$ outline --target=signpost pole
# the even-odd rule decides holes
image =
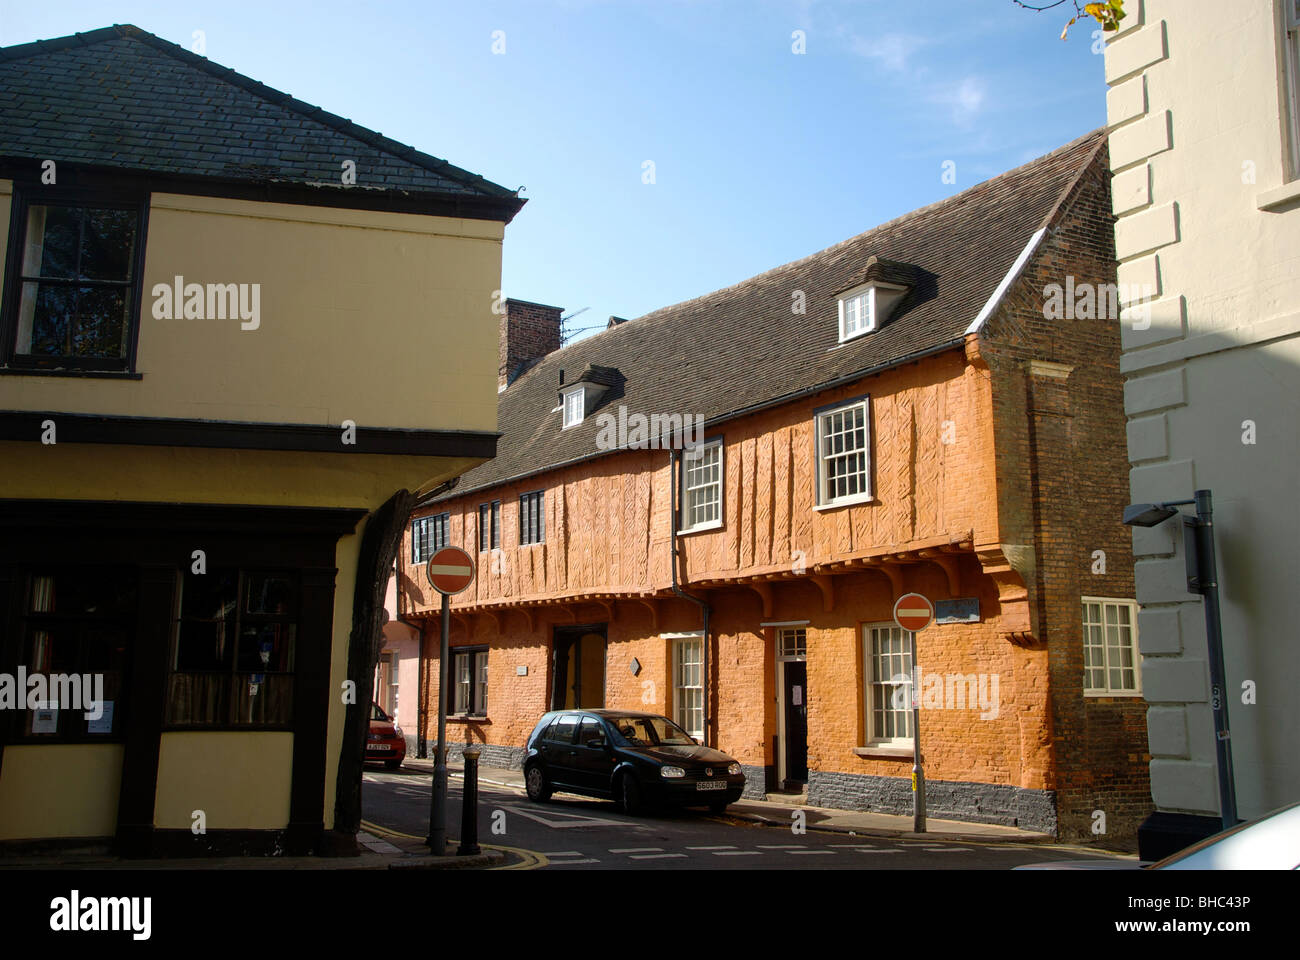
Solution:
[[[917,655],[916,634],[927,628],[934,620],[934,606],[928,598],[916,593],[907,593],[897,599],[893,612],[895,624],[909,635],[909,649],[912,663],[911,678],[911,715],[913,738],[913,757],[912,778],[914,833],[926,833],[926,815],[925,782],[922,759],[920,730],[921,676]]]
[[[449,664],[449,634],[450,596],[443,592],[441,607],[441,633],[439,666],[437,742],[431,802],[430,829],[427,841],[433,855],[440,856],[445,855],[446,835],[446,809],[448,782],[448,774],[446,760],[446,719],[448,682],[451,672]]]
[[[430,807],[430,826],[426,842],[434,856],[444,856],[446,849],[447,798],[448,784],[446,730],[447,708],[451,693],[453,665],[450,660],[449,638],[450,626],[450,596],[464,591],[474,579],[474,566],[472,558],[460,548],[445,546],[429,557],[426,567],[426,576],[431,586],[442,596],[441,609],[441,629],[437,710],[437,741]]]
[[[914,833],[926,833],[926,811],[925,784],[920,741],[920,673],[917,659],[916,632],[911,632],[912,678],[912,717],[914,746],[912,776]]]

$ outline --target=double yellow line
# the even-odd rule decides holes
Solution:
[[[520,862],[488,869],[493,870],[530,870],[547,866],[550,861],[543,853],[525,849],[480,843],[480,849],[501,851],[518,857]],[[363,820],[360,828],[382,838],[412,840],[423,842],[426,838],[403,833]],[[449,838],[448,843],[452,842]]]

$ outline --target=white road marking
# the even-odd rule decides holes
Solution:
[[[694,846],[689,845],[684,849],[691,850],[714,851],[723,850],[734,850],[737,848],[733,845]]]
[[[684,858],[688,855],[681,853],[662,853],[660,854],[642,854],[630,856],[630,859],[638,860],[649,859]]]
[[[559,829],[578,827],[608,825],[627,826],[623,822],[619,821],[581,815],[556,812],[547,817],[521,807],[510,805],[509,809],[515,814],[552,828]],[[566,818],[561,820],[550,819],[554,817]]]
[[[731,850],[729,851],[715,851],[713,855],[718,856],[739,856],[762,855],[762,852],[757,850],[751,851]]]
[[[550,857],[584,856],[581,851],[558,851],[554,852],[541,852],[543,856]]]
[[[788,850],[787,852],[793,855],[834,855],[836,851],[832,850]]]
[[[805,845],[757,845],[759,849],[778,850],[803,849]]]
[[[558,860],[548,865],[551,866],[556,866],[574,864],[582,864],[599,863],[599,859],[587,858],[581,859],[572,859]]]
[[[636,848],[609,848],[608,852],[616,854],[628,854],[639,853],[658,852],[664,849],[660,847],[638,847]]]
[[[970,848],[956,847],[943,847],[923,846],[923,847],[916,848],[928,852],[972,852]]]

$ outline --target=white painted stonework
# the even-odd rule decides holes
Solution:
[[[1199,486],[1213,491],[1238,813],[1245,820],[1300,797],[1300,640],[1296,579],[1300,570],[1300,215],[1300,158],[1291,158],[1283,0],[1134,0],[1120,36],[1110,39],[1105,53],[1120,286],[1151,284],[1150,313],[1128,310],[1121,318],[1132,501],[1187,500]],[[1187,593],[1181,535],[1169,521],[1157,529],[1134,531],[1144,696],[1151,705],[1148,715],[1153,799],[1162,812],[1219,815],[1204,619],[1200,596]],[[1243,683],[1256,684],[1256,703],[1243,703]]]

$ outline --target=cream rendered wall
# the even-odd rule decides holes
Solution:
[[[1210,488],[1214,497],[1228,693],[1239,815],[1247,819],[1300,796],[1300,703],[1294,695],[1300,652],[1295,639],[1294,574],[1300,529],[1294,505],[1300,478],[1300,442],[1296,430],[1300,378],[1300,184],[1288,181],[1280,3],[1275,0],[1147,0],[1130,4],[1124,30],[1106,45],[1106,65],[1119,284],[1149,287],[1150,323],[1128,311],[1121,320],[1133,502],[1190,498],[1195,488]],[[1162,811],[1218,816],[1218,796],[1203,609],[1199,596],[1186,593],[1181,537],[1171,521],[1155,529],[1133,531],[1145,697],[1149,703],[1152,797]],[[1257,684],[1257,703],[1242,703],[1245,683]]]
[[[202,732],[163,732],[160,745],[154,823],[160,829],[192,829],[195,811],[202,811],[206,829],[281,829],[289,823],[293,734],[286,732],[246,731],[206,731]]]
[[[120,744],[11,744],[5,748],[3,766],[0,770],[0,840],[34,838],[98,838],[115,834],[124,747]]]
[[[348,418],[361,426],[472,430],[495,430],[498,316],[492,312],[492,293],[499,288],[503,223],[162,194],[153,194],[150,202],[137,366],[143,380],[13,377],[0,378],[0,409],[52,410],[133,416],[337,425]],[[260,284],[260,326],[244,331],[238,319],[158,319],[153,316],[154,284],[172,284],[178,274],[188,283]],[[7,224],[12,183],[0,181],[0,223]]]

